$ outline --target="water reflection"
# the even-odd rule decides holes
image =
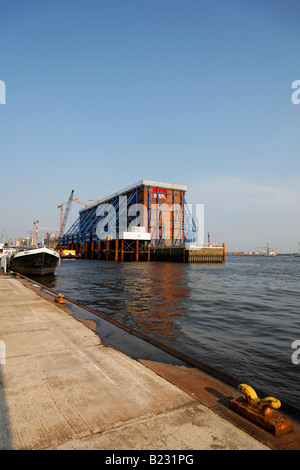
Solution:
[[[175,322],[175,318],[186,315],[186,300],[189,294],[189,290],[188,281],[185,275],[185,270],[183,266],[179,265],[174,270],[174,265],[167,263],[147,263],[147,269],[143,269],[143,277],[139,277],[138,280],[134,277],[130,277],[125,280],[127,296],[124,302],[124,311],[129,315],[129,319],[134,319],[136,325],[144,331],[149,331],[158,335],[166,336],[174,338],[178,338],[178,328]]]
[[[48,287],[58,291],[106,315],[120,319],[131,325],[159,336],[178,337],[178,326],[174,320],[178,317],[186,315],[187,300],[190,295],[189,279],[186,275],[186,266],[182,264],[163,263],[117,263],[108,261],[88,260],[76,260],[75,265],[64,259],[54,275],[43,278],[42,283]]]

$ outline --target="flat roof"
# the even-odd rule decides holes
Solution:
[[[160,187],[158,188],[177,190],[183,191],[187,191],[187,186],[168,183],[159,182],[147,180],[141,180],[131,185],[108,196],[104,198],[97,200],[87,207],[83,208],[79,210],[79,213],[83,212],[89,209],[115,197],[131,190],[137,187],[143,186]]]

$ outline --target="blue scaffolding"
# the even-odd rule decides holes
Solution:
[[[140,186],[132,187],[130,192],[126,191],[119,193],[113,197],[97,202],[87,208],[80,211],[79,216],[63,236],[61,240],[61,245],[87,243],[98,242],[97,229],[97,225],[104,220],[108,237],[109,235],[109,228],[113,222],[116,228],[116,233],[120,233],[121,229],[121,222],[129,207],[136,206],[138,211],[138,190]],[[168,245],[179,246],[183,246],[187,243],[195,242],[197,238],[197,227],[186,200],[183,192],[181,192],[181,196],[180,204],[176,204],[175,194],[174,190],[172,191],[173,207],[173,214],[170,222],[170,210],[162,202],[157,188],[156,187],[157,195],[156,199],[159,203],[153,204],[149,185],[148,190],[148,227],[145,227],[151,235],[151,246],[160,246],[166,244],[167,232],[167,227],[169,230],[169,235]],[[136,216],[127,217],[127,222],[134,220]],[[101,204],[101,216],[97,215],[98,209]],[[122,197],[126,196],[126,205],[122,203]],[[114,212],[109,211],[112,205],[114,209]]]

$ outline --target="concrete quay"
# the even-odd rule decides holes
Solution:
[[[113,347],[104,344],[99,336],[84,324],[71,316],[67,308],[59,305],[39,291],[26,287],[22,281],[7,275],[0,277],[0,338],[2,349],[0,368],[0,450],[93,450],[268,450],[272,447],[272,439],[262,430],[255,436],[251,435],[251,425],[246,424],[243,430],[243,419],[236,416],[236,422],[231,421],[229,414],[233,414],[220,400],[222,384],[198,370],[189,367],[148,360],[136,360]],[[233,397],[236,393],[229,386],[225,392]],[[206,388],[200,394],[199,387]]]
[[[169,261],[191,263],[223,263],[225,260],[225,245],[221,246],[193,247],[160,247],[151,247],[151,259],[155,261]]]

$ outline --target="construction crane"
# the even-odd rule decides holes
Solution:
[[[90,205],[81,201],[76,198],[73,198],[73,202],[74,201],[87,207]]]
[[[83,202],[76,198],[73,198],[74,190],[72,190],[71,194],[68,201],[59,205],[58,208],[60,208],[60,232],[59,236],[61,237],[63,234],[67,221],[71,206],[72,202],[73,201],[74,201],[87,207],[90,205],[84,202]],[[63,206],[66,205],[67,203],[67,207],[66,209],[64,217],[63,215]]]
[[[52,233],[55,233],[55,237],[57,238],[57,234],[59,233],[59,229],[57,228],[40,228],[39,227],[38,232],[46,232],[47,236],[48,235]]]
[[[38,224],[39,220],[35,220],[33,223],[33,230],[29,230],[26,232],[29,232],[31,236],[33,243],[33,245],[35,245],[38,238]]]
[[[60,226],[60,232],[59,236],[61,237],[63,234],[66,224],[70,210],[73,198],[74,190],[72,190],[68,201],[64,217],[62,222]]]
[[[41,232],[45,232],[49,233],[49,231],[57,233],[56,234],[57,237],[58,228],[42,228],[37,226],[37,223],[39,222],[38,220],[34,222],[34,229],[32,230],[27,230],[28,233],[30,233],[32,241],[32,245],[36,245],[36,244],[38,241],[38,234]]]

